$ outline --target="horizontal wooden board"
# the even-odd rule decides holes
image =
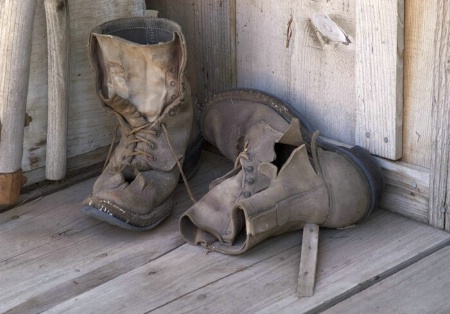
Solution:
[[[409,267],[399,272],[324,312],[328,314],[337,313],[384,313],[446,313],[450,312],[450,301],[449,297],[450,289],[450,274],[447,270],[450,257],[450,247],[446,247]]]
[[[140,233],[121,229],[87,217],[80,210],[82,200],[91,192],[94,178],[64,190],[15,208],[0,215],[0,283],[15,282],[13,290],[10,285],[0,285],[0,312],[22,313],[43,311],[63,301],[84,292],[147,263],[185,243],[178,232],[178,218],[192,203],[187,194],[183,185],[179,184],[175,193],[176,204],[174,214],[153,231]],[[206,192],[211,181],[230,169],[231,163],[224,158],[216,155],[208,162],[213,154],[205,152],[202,156],[202,163],[196,175],[190,183],[193,192],[198,198]]]
[[[376,159],[382,170],[386,184],[381,200],[380,207],[416,220],[421,222],[428,223],[429,217],[429,192],[430,172],[428,169],[401,162],[395,162],[380,158]]]
[[[300,254],[300,230],[268,241],[244,255],[235,257],[212,253],[207,254],[204,250],[186,244],[163,256],[93,289],[75,297],[51,309],[48,313],[78,313],[82,312],[115,311],[167,313],[256,313],[293,312],[298,313],[323,309],[353,294],[396,271],[413,263],[425,255],[435,251],[450,243],[450,236],[446,233],[390,213],[379,211],[357,228],[342,230],[322,230],[320,239],[315,293],[313,297],[298,299],[296,292]]]

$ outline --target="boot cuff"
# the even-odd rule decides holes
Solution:
[[[132,18],[125,18],[109,21],[100,25],[93,29],[91,33],[116,36],[135,43],[143,45],[149,45],[163,43],[171,41],[174,39],[174,33],[182,34],[181,27],[176,23],[168,19],[158,18],[130,17]]]

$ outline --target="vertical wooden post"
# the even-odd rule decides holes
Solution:
[[[66,173],[67,129],[67,115],[69,100],[69,31],[68,0],[44,0],[47,26],[48,50],[48,118],[47,141],[46,164],[46,178],[50,180],[60,180],[64,178]]]
[[[449,72],[450,64],[450,5],[448,0],[438,0],[436,10],[436,22],[434,46],[435,55],[433,73],[434,77],[433,82],[432,128],[432,142],[430,184],[429,215],[429,222],[433,227],[450,229],[450,223],[448,219],[450,216],[448,212],[450,192],[448,191],[450,176],[450,157],[449,153],[450,145],[450,76]]]
[[[0,201],[1,205],[11,205],[18,199],[21,187],[25,181],[21,171],[21,166],[23,150],[24,125],[30,68],[31,40],[36,4],[36,0],[28,1],[6,0],[0,2],[0,128]]]
[[[403,27],[404,19],[404,0],[393,1],[389,0],[368,0],[364,1],[356,1],[356,69],[355,73],[356,85],[356,129],[355,136],[356,144],[366,148],[372,153],[379,156],[395,160],[402,156],[402,128],[403,106],[403,61],[404,31]]]
[[[318,249],[319,227],[317,224],[311,224],[307,223],[303,228],[303,235],[302,244],[300,265],[299,269],[298,286],[297,293],[298,297],[308,297],[313,296],[314,292],[317,258]]]

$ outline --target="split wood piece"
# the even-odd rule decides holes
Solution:
[[[303,234],[301,254],[299,271],[298,286],[297,293],[298,297],[308,297],[313,296],[314,292],[315,279],[317,260],[318,246],[319,230],[319,226],[315,224],[306,223],[303,229]]]
[[[64,178],[66,174],[67,152],[67,114],[69,102],[69,49],[70,45],[69,40],[68,0],[44,0],[47,27],[48,49],[48,120],[47,139],[46,162],[46,178],[49,180],[60,180]]]
[[[21,168],[19,170],[13,173],[0,174],[0,206],[9,205],[13,204],[19,199],[20,193],[21,188],[27,181],[25,176],[23,176]]]

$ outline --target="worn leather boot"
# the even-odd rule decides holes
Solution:
[[[108,22],[97,27],[90,34],[89,48],[91,64],[95,71],[98,91],[103,107],[118,118],[121,134],[120,142],[110,154],[103,172],[95,182],[92,195],[85,200],[82,211],[93,217],[124,228],[136,230],[147,230],[153,228],[171,213],[173,206],[172,193],[178,182],[180,173],[190,175],[196,170],[201,149],[201,135],[195,129],[194,113],[189,86],[185,78],[186,51],[185,40],[179,25],[169,20],[157,18],[126,18]],[[183,161],[187,167],[182,168]]]
[[[339,228],[356,224],[367,216],[377,205],[384,182],[379,167],[367,151],[357,146],[349,149],[328,144],[321,140],[304,118],[292,111],[287,104],[267,94],[249,90],[223,92],[215,96],[204,107],[201,118],[201,128],[205,139],[217,147],[223,155],[235,161],[234,169],[224,176],[212,182],[209,192],[180,218],[180,230],[187,242],[211,250],[229,254],[242,254],[266,238],[302,228],[305,223],[313,223],[324,227]]]

